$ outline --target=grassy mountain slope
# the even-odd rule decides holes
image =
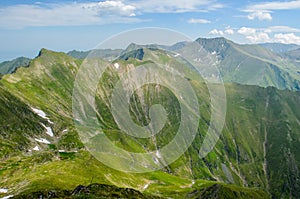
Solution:
[[[28,105],[21,101],[3,88],[0,83],[0,118],[1,122],[0,129],[0,141],[1,147],[0,154],[0,158],[6,157],[12,154],[17,154],[33,146],[32,142],[34,137],[38,138],[38,136],[43,135],[43,128],[40,122],[46,122],[42,120],[42,119],[35,115]]]
[[[64,54],[42,49],[39,57],[33,60],[28,68],[21,68],[14,74],[4,76],[1,82],[9,96],[13,96],[18,104],[39,108],[45,112],[52,122],[51,126],[55,135],[50,144],[42,144],[42,150],[30,153],[23,150],[22,154],[14,155],[12,151],[8,151],[8,155],[2,160],[0,168],[1,181],[0,186],[9,188],[13,194],[26,193],[42,190],[72,190],[79,184],[87,185],[93,183],[109,184],[121,187],[130,187],[145,193],[174,198],[192,197],[211,197],[215,195],[220,198],[232,195],[253,198],[265,198],[269,196],[263,191],[240,187],[254,187],[268,191],[276,198],[293,196],[298,198],[299,188],[299,158],[297,154],[300,139],[299,130],[299,120],[300,116],[297,110],[299,103],[299,92],[280,91],[273,88],[260,88],[256,86],[244,86],[232,84],[226,85],[228,110],[226,121],[221,137],[213,151],[206,158],[199,158],[198,153],[210,120],[210,110],[209,99],[206,86],[188,67],[181,71],[188,79],[197,94],[200,103],[201,119],[199,123],[199,131],[192,145],[183,156],[162,171],[142,174],[123,173],[109,168],[96,160],[85,150],[76,133],[72,119],[72,92],[74,79],[81,62]],[[166,64],[180,70],[180,64],[162,51],[156,50],[143,49],[144,54],[142,60],[129,58],[115,61],[119,64],[119,71],[112,64],[105,73],[98,87],[98,94],[96,98],[97,109],[105,113],[105,118],[101,121],[104,125],[106,135],[119,146],[132,151],[143,152],[161,147],[172,139],[177,130],[180,117],[178,102],[173,94],[162,86],[158,93],[153,85],[146,86],[136,91],[131,100],[132,119],[137,123],[145,125],[149,120],[149,116],[145,114],[145,108],[157,103],[163,104],[168,111],[169,115],[167,124],[155,142],[150,139],[136,139],[123,134],[112,119],[112,114],[108,110],[108,101],[113,85],[120,77],[121,73],[153,60]],[[44,128],[33,131],[34,135],[44,132]],[[233,184],[240,186],[220,184],[215,181]],[[24,145],[24,149],[30,149],[29,145]],[[37,116],[32,115],[37,120],[42,119]],[[149,93],[156,93],[149,98]],[[15,145],[20,142],[15,140]]]
[[[31,199],[40,198],[94,198],[125,198],[148,199],[159,199],[160,197],[149,195],[151,194],[143,194],[140,192],[133,189],[127,188],[120,188],[113,185],[99,184],[95,183],[87,186],[80,185],[78,186],[73,190],[48,190],[30,193],[31,194],[23,194],[16,197],[14,198],[29,198],[27,199],[33,198]]]

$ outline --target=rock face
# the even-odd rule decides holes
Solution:
[[[138,49],[130,51],[127,52],[120,56],[120,59],[128,60],[130,58],[134,59],[143,60],[144,55],[144,51],[143,48],[138,48]]]

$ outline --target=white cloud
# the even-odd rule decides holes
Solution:
[[[259,29],[244,27],[240,28],[237,32],[242,35],[244,35],[247,40],[252,43],[261,43],[272,42],[279,43],[292,44],[290,43],[296,44],[300,44],[300,37],[291,32],[287,33],[281,33],[284,32],[288,32],[289,30],[293,30],[296,32],[300,32],[300,30],[286,26],[272,26],[268,28],[259,28]],[[277,34],[273,34],[271,33],[276,33],[277,31]]]
[[[123,16],[135,16],[134,10],[135,12],[136,8],[136,7],[132,5],[127,5],[120,1],[108,1],[110,0],[102,2],[91,4],[92,5],[91,7],[95,9],[100,11],[100,15],[104,13],[111,14],[115,14],[117,13]]]
[[[257,32],[257,29],[253,28],[243,27],[236,31],[240,34],[244,35],[246,39],[252,43],[263,43],[268,42],[270,41],[270,37],[269,37],[268,33],[264,32]]]
[[[277,43],[294,44],[299,44],[300,46],[300,36],[299,36],[294,33],[299,32],[300,34],[300,29],[294,28],[287,26],[272,26],[265,28],[242,27],[236,30],[234,30],[236,29],[229,26],[222,30],[214,29],[209,32],[209,34],[214,35],[222,35],[220,36],[226,35],[224,36],[232,35],[237,36],[236,33],[243,37],[246,42],[251,43],[264,43],[273,42]]]
[[[222,4],[218,3],[214,0],[191,0],[187,1],[183,0],[153,0],[149,1],[131,0],[133,1],[129,1],[142,12],[153,13],[174,13],[193,12],[213,10],[214,10],[225,7]]]
[[[254,33],[256,34],[246,36],[246,40],[247,39],[252,43],[263,43],[270,42],[270,38],[268,34],[263,32],[258,32],[260,33]]]
[[[247,16],[248,18],[248,19],[252,20],[257,19],[261,21],[264,20],[272,20],[272,17],[270,13],[265,11],[256,11],[251,13]]]
[[[279,32],[283,33],[282,32],[288,33],[286,32],[291,33],[300,32],[300,29],[287,26],[271,26],[265,29],[264,30],[264,31],[269,33],[273,32],[274,33]]]
[[[274,42],[282,43],[291,44],[300,44],[300,37],[295,35],[294,33],[286,33],[288,34],[278,33],[280,34],[275,34],[274,37]]]
[[[225,34],[229,35],[233,35],[235,33],[233,29],[229,27],[225,27],[227,28],[223,31],[224,30],[220,30],[214,29],[209,32],[210,35],[217,35],[224,36]]]
[[[211,21],[204,19],[194,18],[189,19],[187,22],[193,24],[207,24],[211,23]]]
[[[238,32],[239,34],[246,35],[251,35],[256,34],[256,29],[253,28],[243,27],[239,29]]]
[[[214,29],[210,31],[209,34],[214,35],[219,35],[223,36],[224,34],[224,32],[220,30]]]
[[[272,17],[270,13],[275,10],[285,10],[300,9],[300,0],[295,0],[291,1],[279,1],[267,2],[259,3],[247,6],[248,7],[244,10],[242,11],[250,13],[247,17],[251,20],[257,19],[260,20],[272,20]]]
[[[123,23],[136,22],[141,21],[133,16],[135,16],[136,7],[130,4],[126,4],[121,1],[103,1],[105,2],[79,3],[72,3],[50,4],[43,4],[43,3],[28,5],[23,4],[4,7],[0,8],[0,27],[19,28],[30,26],[61,26],[84,25],[100,24],[113,23]]]
[[[163,0],[165,1],[157,0],[145,1],[137,0],[107,0],[96,2],[94,1],[82,3],[71,2],[57,3],[46,3],[24,4],[20,4],[3,7],[0,8],[0,27],[13,28],[21,28],[31,26],[61,26],[92,25],[114,23],[129,23],[146,21],[136,17],[145,13],[172,13],[197,12],[215,10],[223,7],[223,5],[215,1],[217,0],[191,0],[187,1],[179,0]],[[209,21],[202,21],[195,19],[193,23],[209,23]]]
[[[299,9],[300,7],[300,2],[299,0],[296,0],[292,1],[280,1],[268,2],[260,3],[249,6],[248,5],[248,9],[253,10],[284,10],[295,9]]]
[[[224,32],[226,33],[224,34],[233,35],[235,33],[233,29],[229,28],[227,28]]]

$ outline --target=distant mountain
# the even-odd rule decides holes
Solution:
[[[31,60],[31,59],[24,57],[20,57],[13,60],[9,61],[5,61],[1,63],[0,64],[0,74],[9,74],[15,72],[17,68],[21,67],[24,66],[22,67],[27,67],[29,63]]]
[[[300,61],[300,48],[297,48],[297,49],[289,51],[285,53],[285,56],[290,57],[288,58],[293,59],[297,61]],[[300,69],[299,70],[300,72]]]
[[[132,43],[129,45],[127,47],[122,53],[123,55],[125,52],[129,52],[140,48],[157,49],[162,49],[171,51],[175,51],[182,48],[186,46],[189,42],[183,41],[184,42],[179,42],[172,45],[167,45],[151,44],[142,45],[140,44]]]
[[[300,63],[295,62],[296,51],[290,56],[280,55],[260,45],[243,45],[235,43],[222,37],[218,38],[211,38],[213,39],[200,38],[196,40],[202,48],[211,54],[210,56],[215,59],[214,63],[218,67],[222,78],[224,82],[228,82],[250,85],[256,85],[264,87],[272,86],[279,89],[300,90],[300,80],[299,69]],[[189,47],[189,42],[180,42],[171,46],[157,45],[153,44],[149,45],[144,45],[130,44],[124,51],[122,55],[123,57],[125,56],[134,58],[138,55],[143,55],[137,51],[139,51],[143,48],[168,50],[182,54],[188,54],[185,51],[190,51]],[[193,58],[193,56],[197,57],[197,50],[193,50],[189,53]],[[209,71],[211,66],[207,64],[205,70]],[[213,75],[218,76],[219,74],[215,74]]]
[[[215,55],[218,61],[218,66],[222,77],[225,82],[234,82],[249,85],[256,85],[264,87],[271,86],[281,89],[300,90],[300,76],[298,72],[298,66],[294,64],[294,60],[286,59],[283,58],[277,54],[259,45],[243,45],[237,44],[224,38],[204,39],[200,38],[195,40],[209,52]]]
[[[135,67],[155,61],[181,73],[194,89],[198,100],[201,116],[197,133],[192,145],[177,161],[159,171],[141,174],[121,172],[108,167],[98,161],[86,150],[77,133],[72,114],[72,95],[74,81],[78,70],[83,60],[79,60],[65,54],[42,49],[37,57],[31,61],[28,68],[19,68],[15,73],[4,76],[0,82],[1,89],[0,96],[0,144],[1,158],[0,167],[1,187],[8,188],[10,194],[16,195],[47,194],[52,190],[72,190],[80,184],[87,186],[91,183],[97,183],[132,188],[142,193],[161,197],[174,198],[268,198],[269,194],[274,198],[300,198],[300,155],[299,151],[300,141],[300,131],[299,92],[231,83],[225,84],[227,99],[227,112],[224,129],[214,149],[204,158],[199,157],[199,149],[207,132],[211,117],[211,107],[207,87],[195,72],[188,67],[183,67],[182,63],[162,49],[142,48],[136,53],[131,54],[125,59],[120,58],[111,63],[102,59],[95,59],[100,64],[108,64],[108,67],[100,80],[94,100],[98,119],[107,137],[120,148],[139,153],[154,151],[168,144],[175,136],[181,122],[181,109],[178,100],[174,94],[162,86],[146,85],[135,91],[129,102],[130,117],[137,124],[143,126],[149,123],[149,107],[158,103],[166,108],[168,116],[164,127],[155,139],[145,139],[127,135],[120,130],[110,110],[111,105],[110,97],[116,84],[122,75]],[[198,41],[208,51],[215,54],[223,65],[223,73],[226,65],[230,70],[236,58],[238,64],[242,59],[247,65],[241,64],[241,69],[246,70],[246,66],[256,70],[279,59],[272,53],[260,46],[251,46],[239,45],[222,38],[212,40],[198,39]],[[113,191],[131,191],[108,186],[100,192],[109,194]],[[163,164],[165,158],[153,153],[153,164]],[[51,128],[54,135],[48,135],[46,127]],[[86,75],[82,81],[90,82],[90,76]],[[85,110],[80,103],[80,110]],[[175,49],[183,49],[184,45]],[[0,198],[5,195],[0,192]]]
[[[113,49],[115,50],[109,49],[95,49],[97,50],[83,51],[78,51],[74,50],[67,53],[68,55],[78,59],[85,59],[88,55],[91,59],[92,57],[97,58],[101,58],[109,60],[113,60],[114,58],[118,57],[123,50],[121,49]]]
[[[300,45],[292,44],[275,43],[261,43],[263,44],[258,44],[260,45],[266,48],[267,48],[273,52],[278,53],[283,53],[300,48]]]

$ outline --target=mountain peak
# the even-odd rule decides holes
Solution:
[[[53,55],[58,54],[63,55],[67,55],[67,54],[63,52],[59,52],[51,50],[44,48],[42,48],[39,52],[37,57],[40,57],[44,55]]]
[[[224,37],[209,38],[201,38],[201,37],[195,40],[198,42],[202,42],[200,41],[205,42],[203,41],[209,42],[214,42],[223,43],[227,43],[231,42],[231,43],[233,42],[229,40]]]
[[[200,38],[196,39],[196,43],[197,41],[200,45],[205,46],[210,46],[211,50],[214,51],[218,51],[218,48],[224,48],[224,46],[229,47],[230,45],[234,45],[235,43],[230,40],[229,40],[224,37],[217,37],[215,38]]]
[[[39,52],[37,57],[41,57],[41,56],[50,52],[52,52],[52,51],[45,48],[42,48]]]
[[[143,60],[144,55],[144,51],[143,48],[137,48],[139,49],[132,48],[134,49],[131,49],[127,51],[124,51],[127,53],[125,53],[118,58],[120,58],[126,60],[130,59],[128,58],[140,59],[138,60]]]
[[[223,59],[228,49],[234,45],[235,44],[231,41],[223,37],[219,37],[215,38],[200,38],[196,39],[196,42],[203,47],[203,48],[212,53],[216,53],[222,57],[222,59]]]
[[[141,45],[134,43],[130,43],[124,51],[124,52],[128,52],[133,51],[147,47],[146,45]]]
[[[63,52],[58,52],[44,48],[42,48],[39,52],[37,57],[35,58],[44,58],[42,59],[46,58],[49,62],[50,58],[52,61],[57,60],[55,61],[60,60],[73,59],[73,57],[72,57],[67,54]]]

